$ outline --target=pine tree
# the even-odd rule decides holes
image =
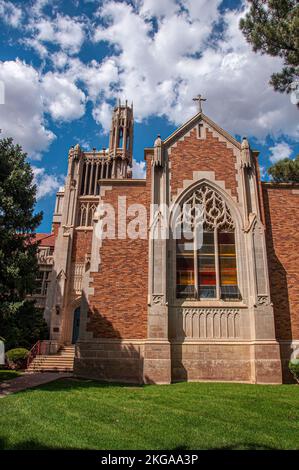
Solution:
[[[284,62],[284,66],[281,71],[272,75],[270,83],[277,91],[290,93],[293,89],[293,83],[299,79],[299,7],[298,0],[248,0],[251,5],[250,10],[240,22],[240,28],[248,42],[251,44],[255,52],[259,51],[264,54],[281,57]]]
[[[268,174],[272,177],[273,181],[278,182],[293,182],[299,183],[299,154],[294,160],[287,158],[283,159],[279,161],[268,169]]]
[[[35,323],[40,324],[40,315],[27,295],[32,293],[34,288],[38,270],[37,257],[37,244],[34,240],[34,233],[42,218],[42,213],[34,214],[34,209],[36,201],[36,187],[33,182],[33,173],[30,165],[26,160],[27,156],[19,145],[14,145],[12,139],[0,139],[0,336],[4,337],[7,343],[6,348],[13,346],[24,345],[30,346],[30,342],[36,338],[28,339],[28,318],[31,318],[31,330],[37,333]],[[44,331],[44,325],[40,328]]]

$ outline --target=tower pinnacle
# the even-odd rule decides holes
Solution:
[[[133,107],[129,107],[127,101],[123,105],[119,99],[118,102],[113,112],[109,144],[109,157],[112,161],[112,172],[111,177],[120,179],[130,177],[131,172],[127,169],[132,167],[133,130]]]

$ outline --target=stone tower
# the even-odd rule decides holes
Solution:
[[[133,104],[129,107],[126,100],[125,105],[122,105],[120,99],[118,104],[114,109],[112,117],[109,145],[109,157],[112,163],[111,178],[115,179],[124,179],[132,177],[132,159],[133,137]]]

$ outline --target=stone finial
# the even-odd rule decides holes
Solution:
[[[251,168],[252,164],[251,159],[251,152],[249,143],[246,137],[243,137],[242,143],[241,146],[241,167],[245,168],[243,167]]]
[[[162,146],[163,144],[160,135],[158,135],[155,141],[154,146],[154,152],[153,165],[158,166],[163,166],[163,155]]]
[[[72,145],[69,151],[69,158],[74,158],[76,160],[81,155],[81,151],[82,152],[79,144],[76,144],[75,147],[73,146]]]
[[[80,145],[77,143],[75,146],[73,151],[74,159],[78,159],[81,155],[82,151]]]

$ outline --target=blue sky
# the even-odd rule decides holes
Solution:
[[[205,95],[204,113],[237,138],[247,134],[253,148],[261,151],[260,162],[263,173],[270,164],[284,157],[294,158],[299,151],[298,138],[298,111],[289,96],[275,93],[268,84],[270,75],[281,67],[280,59],[254,54],[240,32],[237,24],[247,7],[246,1],[196,0],[133,0],[129,1],[103,0],[38,0],[8,1],[0,0],[0,80],[5,86],[5,103],[0,105],[0,126],[3,136],[11,136],[23,146],[34,169],[38,190],[37,210],[43,210],[44,216],[40,231],[50,231],[56,191],[62,184],[66,172],[68,149],[78,141],[84,149],[107,147],[112,106],[118,98],[134,101],[135,128],[134,133],[134,177],[142,177],[144,173],[143,148],[151,145],[159,132],[163,139],[197,111],[191,98],[200,93]]]

